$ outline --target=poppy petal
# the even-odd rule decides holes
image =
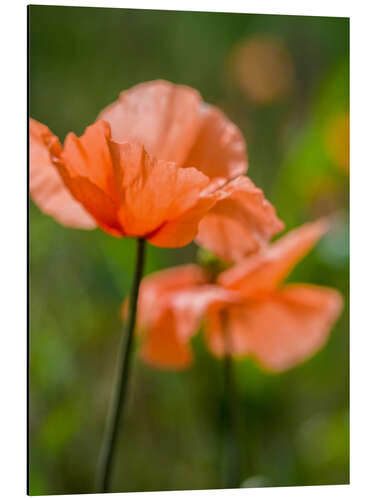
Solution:
[[[168,302],[168,306],[172,311],[174,316],[177,335],[181,340],[188,341],[193,334],[198,330],[200,322],[203,316],[208,310],[221,308],[225,305],[236,303],[240,300],[239,296],[235,293],[215,285],[206,284],[195,287],[187,288],[177,291],[171,293]]]
[[[137,316],[137,328],[143,335],[143,357],[147,362],[161,367],[172,368],[186,367],[192,360],[191,350],[188,344],[190,337],[197,332],[202,317],[209,308],[219,307],[224,304],[233,303],[237,298],[236,294],[214,285],[207,284],[207,277],[202,268],[196,265],[184,265],[153,273],[142,280],[140,288]]]
[[[255,357],[266,370],[277,372],[287,370],[309,358],[323,346],[327,339],[332,327],[342,310],[342,298],[340,293],[333,289],[318,286],[293,284],[287,286],[266,300],[254,301],[246,305],[232,307],[227,311],[228,319],[227,326],[235,355],[249,355]],[[207,324],[206,338],[212,351],[218,356],[222,356],[225,351],[223,324],[217,312],[212,311]]]
[[[248,354],[248,332],[247,328],[248,318],[248,308],[240,303],[239,304],[217,310],[213,309],[207,313],[204,328],[205,339],[209,347],[215,356],[221,357],[228,352],[234,355],[243,355]]]
[[[291,231],[272,244],[228,270],[224,271],[218,278],[218,282],[223,286],[233,289],[240,290],[243,294],[249,298],[258,294],[275,290],[280,283],[285,279],[300,260],[304,257],[326,232],[329,226],[327,219],[320,219],[314,222],[305,224]]]
[[[137,316],[138,316],[138,324],[140,328],[145,329],[152,323],[152,319],[156,312],[161,310],[162,305],[168,305],[168,302],[160,302],[162,298],[172,292],[180,290],[189,287],[201,285],[207,282],[207,278],[201,267],[192,264],[174,267],[150,274],[142,280],[140,287]]]
[[[109,141],[116,179],[120,192],[120,206],[119,216],[126,235],[143,236],[147,238],[169,221],[177,219],[197,204],[202,191],[210,183],[209,178],[194,168],[181,168],[177,164],[156,159],[150,156],[139,143],[117,143],[113,141]],[[192,237],[187,242],[191,241]]]
[[[167,222],[163,225],[152,235],[147,238],[150,243],[156,246],[163,247],[181,247],[191,242],[196,236],[198,232],[198,226],[201,220],[208,211],[213,207],[220,196],[220,192],[209,193],[207,190],[203,195],[203,192],[194,206],[179,217]]]
[[[52,161],[49,148],[53,146],[55,152],[59,154],[61,151],[61,146],[56,136],[54,136],[46,126],[33,119],[30,119],[29,177],[30,193],[31,197],[38,207],[45,213],[56,219],[60,224],[71,227],[83,229],[92,229],[96,227],[95,221],[80,203],[75,200],[65,185]]]
[[[79,137],[72,133],[68,134],[65,140],[62,156],[65,167],[69,172],[71,176],[79,176],[82,178],[87,178],[89,182],[97,187],[115,202],[117,201],[117,195],[115,187],[115,182],[111,156],[108,143],[111,133],[109,125],[103,121],[97,121],[92,125],[87,127],[83,135]]]
[[[157,320],[152,326],[145,337],[141,352],[141,356],[146,363],[158,368],[174,370],[187,368],[192,362],[192,351],[189,344],[179,339],[173,326],[174,319],[171,311],[168,310],[159,316]]]
[[[106,232],[114,236],[123,236],[124,234],[118,219],[118,210],[112,199],[101,189],[87,178],[76,174],[66,167],[66,164],[61,161],[56,161],[56,165],[65,184],[74,198],[80,202],[96,221],[99,226]]]
[[[117,142],[129,142],[136,141],[143,144],[148,153],[160,160],[172,161],[181,165],[185,160],[197,134],[200,122],[200,115],[201,97],[197,91],[189,87],[175,84],[161,80],[157,80],[137,85],[128,90],[121,93],[118,100],[106,108],[100,113],[99,118],[110,123],[113,140]]]
[[[144,356],[146,360],[154,364],[165,365],[169,367],[183,367],[191,362],[191,352],[188,344],[190,339],[198,330],[204,314],[210,309],[216,309],[238,300],[236,294],[214,285],[200,285],[166,292],[151,305],[149,302],[148,306],[153,308],[155,312],[148,315],[148,324],[144,332]]]
[[[245,173],[248,167],[248,162],[246,148],[246,144],[241,132],[219,109],[212,105],[202,104],[201,109],[201,122],[199,131],[189,155],[185,161],[186,166],[194,165],[206,175],[212,178],[217,177],[223,177],[229,179]]]
[[[240,176],[227,184],[221,189],[225,195],[222,200],[218,202],[200,222],[196,242],[201,246],[206,248],[222,259],[229,262],[238,261],[266,244],[272,236],[281,231],[284,226],[276,214],[274,207],[265,198],[262,190],[256,187],[248,177]]]

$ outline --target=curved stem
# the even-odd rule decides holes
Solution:
[[[224,379],[225,401],[225,422],[226,430],[225,455],[224,459],[225,463],[224,484],[224,488],[235,488],[239,486],[240,475],[239,473],[240,465],[236,426],[237,415],[236,414],[236,395],[235,382],[233,370],[233,362],[229,328],[228,323],[227,311],[222,311],[222,318],[223,330],[226,342],[226,353],[224,359]]]
[[[129,300],[129,315],[125,330],[119,355],[119,372],[105,432],[101,457],[97,479],[97,486],[96,491],[104,493],[109,491],[109,488],[113,466],[114,456],[119,434],[121,420],[127,400],[133,341],[136,318],[139,287],[143,273],[145,257],[145,240],[141,238],[137,240],[137,254],[136,269],[134,274],[132,288]]]

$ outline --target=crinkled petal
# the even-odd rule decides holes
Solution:
[[[281,231],[284,226],[276,214],[274,207],[265,198],[262,190],[258,188],[246,176],[240,176],[222,188],[225,195],[222,200],[218,202],[200,222],[196,242],[201,246],[206,248],[225,261],[233,262],[241,259],[265,245],[271,237]]]
[[[108,121],[111,127],[113,139],[118,142],[128,142],[137,141],[143,145],[149,154],[166,161],[172,161],[187,167],[194,166],[210,178],[219,177],[231,178],[246,172],[247,168],[246,144],[240,131],[218,108],[203,103],[200,94],[192,88],[161,80],[157,80],[137,85],[130,89],[121,93],[120,98],[101,112],[99,118]]]
[[[333,289],[309,285],[294,284],[286,286],[278,292],[264,300],[253,301],[246,305],[232,307],[226,310],[228,317],[225,331],[218,311],[210,311],[206,329],[206,335],[210,348],[216,355],[221,356],[226,352],[225,335],[230,335],[233,354],[242,356],[246,355],[255,357],[266,370],[277,372],[287,370],[309,358],[324,345],[334,324],[342,310],[342,298],[340,293]]]
[[[209,184],[209,178],[194,168],[181,168],[177,164],[156,159],[148,154],[143,147],[137,143],[118,143],[109,141],[117,185],[120,190],[120,207],[119,216],[123,227],[126,234],[134,236],[143,236],[148,239],[167,223],[178,219],[191,209],[196,206],[200,199],[201,193]],[[188,243],[192,240],[193,236],[184,243]]]
[[[181,247],[191,242],[196,236],[198,232],[198,226],[201,220],[215,204],[221,196],[220,191],[212,192],[205,190],[200,196],[196,204],[179,217],[167,222],[163,225],[153,234],[148,236],[148,241],[155,246],[164,247]]]
[[[118,218],[118,210],[113,200],[103,191],[86,177],[81,176],[76,174],[66,167],[65,163],[61,161],[56,161],[56,165],[65,184],[74,198],[80,202],[91,216],[95,219],[98,225],[106,232],[114,236],[124,236],[123,230]]]
[[[115,186],[115,182],[111,156],[108,143],[111,135],[111,131],[109,125],[103,121],[98,121],[87,127],[83,135],[79,137],[72,133],[68,134],[65,141],[62,155],[62,159],[66,169],[71,177],[78,176],[86,179],[92,184],[96,186],[116,203],[117,199],[117,192]]]
[[[53,217],[62,225],[83,229],[92,229],[96,227],[95,221],[80,203],[74,199],[61,178],[51,158],[50,151],[50,147],[54,150],[55,154],[61,154],[61,146],[56,136],[54,136],[46,126],[30,118],[29,180],[30,188],[30,195],[33,200],[43,212]]]
[[[120,98],[100,113],[99,118],[108,121],[111,127],[113,141],[122,142],[128,142],[137,141],[143,145],[148,153],[160,160],[172,161],[181,165],[185,160],[193,144],[200,125],[200,114],[201,98],[198,92],[191,88],[161,80],[157,80],[137,85],[130,89],[121,93]]]
[[[296,265],[311,249],[325,233],[328,229],[328,221],[325,219],[320,219],[314,222],[305,224],[291,231],[272,244],[260,251],[255,255],[244,260],[235,266],[219,275],[218,282],[222,285],[229,288],[238,290],[246,296],[250,298],[260,293],[268,292],[276,289],[281,282],[287,277]]]
[[[202,104],[200,113],[201,119],[199,131],[192,148],[185,162],[186,166],[194,166],[211,178],[222,177],[229,179],[245,173],[248,167],[248,162],[246,148],[246,144],[241,132],[219,109],[212,105]]]

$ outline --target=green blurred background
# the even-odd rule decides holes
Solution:
[[[249,487],[348,483],[349,479],[349,349],[348,321],[349,249],[348,241],[349,141],[349,20],[340,18],[182,12],[40,6],[29,7],[30,92],[30,116],[48,125],[62,139],[69,130],[79,134],[122,90],[143,81],[162,78],[197,88],[206,101],[220,106],[244,132],[250,157],[249,175],[275,205],[288,229],[326,213],[336,214],[336,226],[295,271],[290,279],[337,287],[345,296],[345,310],[325,348],[309,361],[283,375],[264,375],[250,359],[235,364],[238,387],[242,485]],[[110,395],[122,325],[119,312],[122,300],[128,292],[134,263],[134,241],[114,239],[98,230],[86,232],[62,227],[43,214],[30,202],[30,304],[29,362],[30,384],[29,426],[30,434],[29,472],[30,494],[91,493]],[[193,341],[197,361],[190,370],[182,372],[159,372],[136,361],[131,384],[131,400],[116,464],[113,491],[134,491],[215,488],[222,486],[223,391],[221,363],[209,355],[199,335]],[[196,247],[192,244],[180,250],[164,250],[148,246],[146,272],[196,260]]]

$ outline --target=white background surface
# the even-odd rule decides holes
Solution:
[[[375,319],[375,208],[375,158],[375,77],[375,29],[374,2],[364,0],[350,1],[254,1],[162,0],[66,2],[39,0],[37,4],[149,8],[177,10],[195,10],[350,17],[351,53],[351,486],[339,486],[219,490],[124,494],[112,494],[117,498],[142,500],[179,499],[272,499],[353,498],[364,499],[375,498]],[[1,117],[0,124],[1,163],[0,206],[1,210],[0,255],[1,270],[0,331],[1,346],[0,357],[0,497],[6,499],[25,498],[26,487],[26,228],[26,1],[1,2],[0,52]],[[99,495],[69,496],[63,498],[110,498]],[[46,498],[62,498],[55,495]]]

